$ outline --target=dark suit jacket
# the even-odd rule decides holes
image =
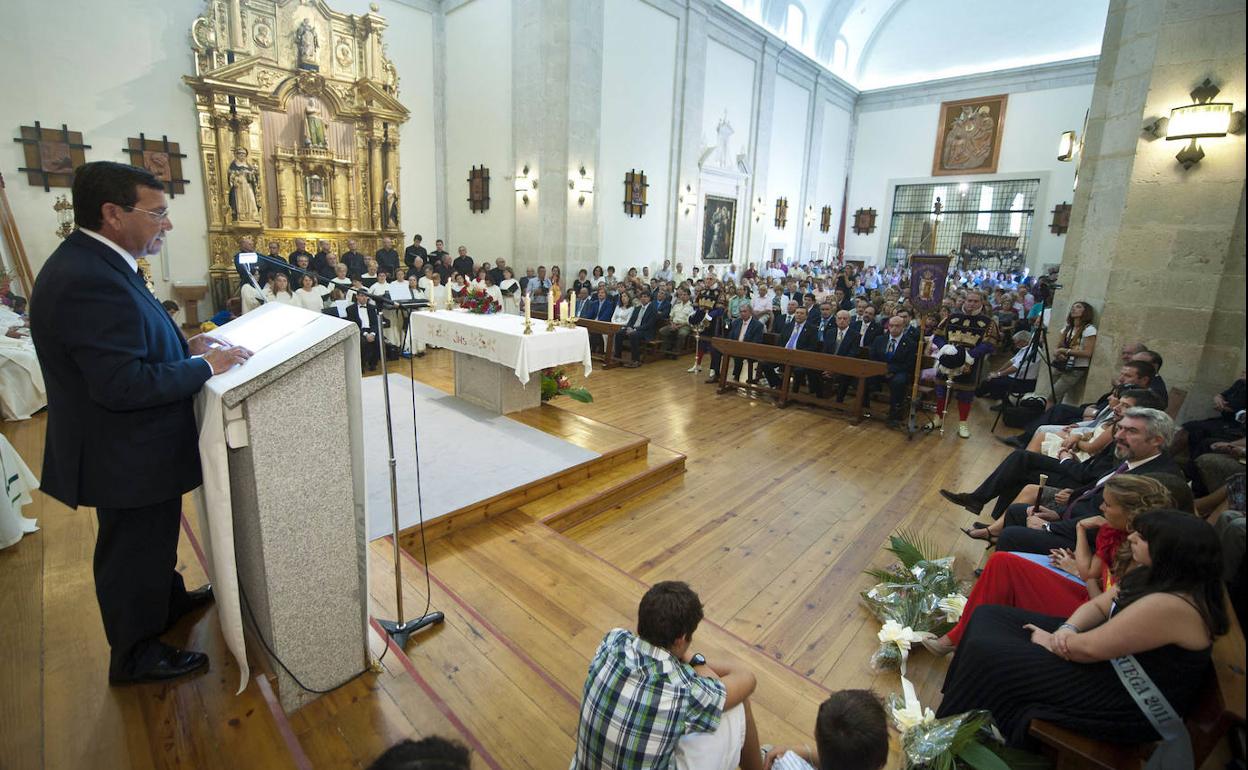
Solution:
[[[409,269],[413,267],[415,263],[415,259],[419,256],[423,263],[428,261],[428,251],[422,246],[409,246],[405,249],[404,256],[404,260],[405,264]]]
[[[854,332],[852,326],[846,329],[840,347],[836,347],[837,329],[834,325],[832,328],[825,330],[823,352],[835,355],[851,357],[856,356],[859,350],[859,338]]]
[[[1076,500],[1069,517],[1051,525],[1051,531],[1064,535],[1073,536],[1075,523],[1081,519],[1100,514],[1100,507],[1103,501],[1103,490],[1098,490],[1085,500],[1078,500],[1084,493],[1095,488],[1097,481],[1116,467],[1113,465],[1083,487],[1072,491],[1071,500]],[[1168,453],[1164,452],[1149,462],[1125,471],[1126,474],[1155,476],[1161,474],[1170,474],[1183,478],[1183,473],[1180,467]]]
[[[816,352],[820,350],[817,334],[817,324],[807,320],[800,332],[796,344],[796,349]],[[796,322],[785,325],[778,333],[776,343],[779,347],[787,347],[788,342],[793,333]]]
[[[758,319],[751,317],[749,325],[746,329],[744,342],[756,343],[761,344],[763,341],[763,335],[765,331],[764,325]],[[727,333],[724,338],[732,340],[738,340],[741,330],[742,319],[738,318],[732,322]]]
[[[348,270],[348,276],[352,278],[357,278],[364,274],[367,270],[366,259],[359,251],[348,251],[341,255],[340,262],[346,265]]]
[[[596,297],[590,299],[589,307],[585,313],[585,317],[595,320],[606,322],[610,322],[614,313],[616,302],[609,296],[600,302]]]
[[[912,374],[914,370],[917,344],[912,336],[904,332],[890,361],[887,356],[887,347],[891,337],[887,334],[880,335],[873,341],[870,351],[870,359],[880,361],[886,361],[889,375],[901,373]]]
[[[658,315],[658,324],[663,325],[668,323],[670,319],[672,304],[670,300],[656,301],[650,303],[655,305]]]
[[[380,332],[380,323],[377,311],[372,304],[365,306],[370,326],[369,331],[375,334]],[[361,327],[361,332],[363,332],[360,309],[359,305],[352,304],[346,307],[346,319]]]
[[[633,308],[633,313],[629,320],[631,326],[637,329],[642,338],[646,340],[653,339],[657,328],[658,313],[655,302]]]
[[[849,329],[859,341],[860,348],[870,349],[874,340],[884,332],[881,326],[875,323],[870,324],[867,329],[864,337],[862,328],[863,324],[860,319],[856,319],[851,322]]]
[[[37,277],[31,316],[32,335],[45,380],[49,406],[41,489],[71,507],[86,505],[111,508],[134,508],[170,500],[202,483],[193,397],[212,374],[206,361],[192,359],[182,333],[137,273],[111,248],[75,230],[48,259]]]

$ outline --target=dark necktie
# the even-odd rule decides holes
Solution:
[[[896,338],[891,338],[890,336],[890,340],[887,349],[887,356],[891,359],[895,353],[897,341]]]

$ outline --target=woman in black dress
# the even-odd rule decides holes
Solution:
[[[1132,654],[1179,715],[1186,716],[1195,706],[1209,667],[1212,638],[1227,631],[1228,621],[1224,611],[1220,543],[1211,526],[1190,514],[1174,510],[1157,510],[1138,515],[1130,539],[1133,559],[1143,566],[1126,575],[1120,585],[1085,603],[1067,619],[1002,606],[984,605],[975,610],[947,674],[939,718],[979,708],[989,710],[1010,745],[1025,746],[1030,720],[1042,719],[1099,740],[1118,743],[1137,743],[1161,740],[1108,661]]]

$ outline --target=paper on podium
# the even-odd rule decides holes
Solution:
[[[232,345],[244,347],[254,353],[258,352],[317,319],[319,315],[305,309],[278,303],[270,303],[275,306],[264,314],[249,313],[232,322],[228,331],[217,335]]]

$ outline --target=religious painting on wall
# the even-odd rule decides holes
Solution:
[[[138,138],[131,137],[127,139],[127,147],[122,150],[129,154],[131,165],[143,167],[154,175],[165,185],[166,191],[171,198],[185,193],[185,186],[189,181],[183,177],[181,161],[188,156],[181,153],[179,144],[168,140],[167,136],[162,136],[159,140],[148,138],[141,132]]]
[[[63,123],[60,129],[45,128],[37,120],[33,126],[20,126],[20,137],[13,140],[23,145],[25,165],[17,170],[26,173],[29,185],[43,187],[46,193],[52,187],[72,187],[73,170],[85,162],[85,149],[90,149],[90,145],[84,144],[81,132],[68,130],[67,125]]]
[[[821,210],[819,230],[823,233],[828,233],[831,228],[831,223],[832,207],[824,205]]]
[[[490,201],[489,190],[490,177],[488,168],[484,166],[479,167],[473,166],[468,179],[469,189],[468,201],[470,205],[470,210],[474,213],[484,212],[488,210]]]
[[[648,186],[645,173],[633,169],[625,174],[625,190],[624,211],[629,216],[643,216],[648,205],[647,200],[647,190]]]
[[[1051,233],[1058,235],[1063,235],[1067,233],[1069,229],[1072,207],[1070,203],[1065,202],[1057,204],[1052,212],[1053,216],[1050,226]]]
[[[997,95],[942,103],[932,172],[934,176],[962,174],[987,174],[996,172],[1003,133],[1004,120],[1008,95]]]
[[[774,225],[777,229],[785,229],[787,224],[788,208],[787,197],[781,197],[777,199],[775,206]]]
[[[939,309],[943,300],[950,260],[949,256],[931,255],[913,255],[910,259],[911,274],[910,285],[910,302],[920,314],[932,313]]]
[[[704,263],[728,262],[732,260],[733,253],[737,200],[720,196],[706,195],[703,214],[702,259]]]
[[[876,229],[877,210],[873,209],[860,208],[854,213],[853,228],[853,232],[858,235],[869,234]]]

